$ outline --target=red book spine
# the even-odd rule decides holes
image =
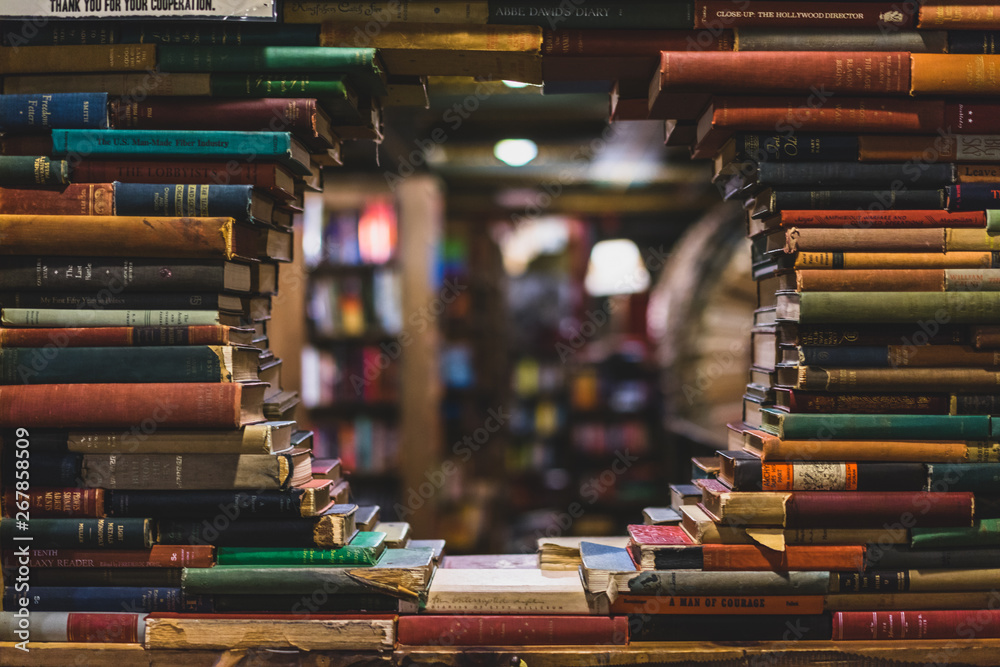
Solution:
[[[865,546],[856,545],[788,545],[783,552],[756,545],[702,544],[703,566],[704,571],[776,571],[780,572],[795,571],[861,571],[864,567]]]
[[[156,345],[224,345],[229,343],[228,327],[219,325],[197,325],[193,326],[161,327],[104,327],[82,328],[0,328],[0,347],[88,347]]]
[[[114,215],[114,185],[110,182],[103,183],[74,183],[58,188],[0,188],[0,214],[101,215]]]
[[[541,52],[543,56],[658,56],[661,51],[732,51],[734,46],[733,31],[723,30],[716,33],[700,30],[602,30],[556,29],[543,31],[543,39]]]
[[[34,549],[29,552],[29,566],[42,568],[65,567],[109,568],[162,567],[172,568],[187,567],[211,567],[215,564],[214,549],[211,545],[154,545],[148,550],[132,550]],[[22,564],[12,552],[6,551],[3,558],[3,567],[14,567]]]
[[[915,526],[928,527],[948,527],[971,526],[973,522],[973,493],[967,492],[821,492],[793,492],[786,506],[786,528],[877,527],[900,525],[906,528]]]
[[[71,384],[0,386],[0,427],[89,427],[93,428],[128,427],[150,421],[159,427],[237,428],[240,424],[240,403],[242,386],[237,383],[150,383],[146,384]]]
[[[275,180],[275,172],[282,168],[272,163],[263,162],[163,161],[147,160],[124,161],[110,160],[84,160],[79,161],[73,168],[71,179],[77,183],[96,183],[115,182],[158,184],[163,183],[252,185],[283,193],[287,198],[295,194],[281,190]]]
[[[141,615],[136,613],[90,613],[70,612],[67,618],[66,641],[71,642],[100,643],[139,643],[138,626]]]
[[[660,90],[709,91],[794,93],[804,90],[818,89],[830,93],[863,94],[907,94],[910,87],[909,53],[903,52],[681,52],[662,51],[660,67]]]
[[[311,98],[270,98],[236,99],[188,97],[149,97],[143,100],[129,100],[113,103],[108,117],[113,127],[117,129],[168,129],[291,132],[308,137],[315,136],[316,100]]]
[[[889,413],[898,414],[949,414],[950,397],[944,394],[926,395],[902,394],[834,394],[793,390],[788,393],[789,411],[795,413],[830,413],[875,414]]]
[[[796,97],[725,96],[714,98],[713,126],[733,130],[775,130],[779,132],[794,131],[842,131],[935,134],[945,120],[945,103],[940,100],[914,100],[879,98],[845,98],[833,96],[823,100],[806,96]]]
[[[832,620],[832,639],[837,640],[901,640],[924,639],[969,639],[1000,638],[1000,610],[994,609],[968,610],[894,611],[870,611],[834,612]]]
[[[19,506],[24,504],[26,494],[30,514],[39,518],[50,517],[85,517],[98,518],[105,517],[104,489],[62,488],[51,488],[33,487],[25,494],[18,495],[14,488],[7,489],[4,495],[4,516],[13,517]]]
[[[919,227],[960,227],[981,228],[986,226],[986,216],[984,211],[951,212],[942,210],[897,210],[873,211],[861,209],[833,211],[823,210],[793,210],[780,212],[782,226],[815,227],[902,228]]]
[[[834,4],[824,3],[757,0],[735,4],[728,0],[696,0],[695,5],[695,29],[714,29],[739,27],[798,28],[810,27],[823,28],[882,28],[888,30],[911,28],[915,23],[916,4],[893,2],[838,2]]]
[[[627,641],[627,618],[622,616],[613,618],[576,616],[401,616],[398,622],[397,639],[400,644],[423,646],[564,645],[624,645]]]

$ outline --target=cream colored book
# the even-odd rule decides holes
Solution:
[[[471,614],[588,614],[590,609],[579,571],[549,571],[538,569],[445,569],[439,568],[435,574],[427,595],[426,612],[446,614],[462,613]]]
[[[258,618],[225,618],[192,614],[175,614],[159,613],[146,617],[146,633],[144,645],[148,649],[192,649],[219,650],[273,648],[304,650],[392,650],[395,642],[395,621],[393,617],[327,618],[314,616]]]
[[[577,570],[581,563],[580,543],[584,541],[607,546],[620,547],[624,548],[629,542],[628,536],[599,537],[539,537],[536,542],[540,568],[544,570]]]

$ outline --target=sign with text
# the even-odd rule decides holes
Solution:
[[[3,0],[0,4],[0,18],[13,19],[63,19],[67,18],[86,19],[102,19],[133,18],[174,20],[189,18],[239,18],[265,20],[275,20],[274,0]]]

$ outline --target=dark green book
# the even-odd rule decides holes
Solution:
[[[71,182],[70,175],[71,168],[68,161],[55,159],[43,156],[0,155],[0,186],[9,187],[45,185],[66,185]]]
[[[944,321],[955,324],[969,324],[980,325],[1000,323],[1000,301],[995,293],[979,291],[945,292],[822,292],[778,293],[776,318],[780,321],[793,321],[803,323],[915,323],[925,321]]]
[[[646,570],[629,577],[625,587],[619,579],[619,591],[637,595],[673,596],[684,595],[825,595],[829,584],[829,571],[803,571],[779,573],[766,571],[742,572],[707,572],[699,570]]]
[[[213,73],[232,72],[261,74],[275,72],[295,73],[299,78],[346,75],[359,93],[381,97],[387,94],[385,71],[376,50],[371,48],[326,47],[314,46],[230,46],[162,45],[157,49],[157,59],[160,69],[165,72],[208,72]]]
[[[160,347],[67,347],[54,354],[46,354],[45,348],[0,348],[0,384],[43,384],[185,382],[233,382],[256,381],[259,350],[224,346],[164,346]],[[46,363],[37,363],[42,358]]]
[[[392,613],[402,611],[408,604],[400,599],[387,594],[369,593],[340,593],[322,596],[284,595],[262,595],[254,593],[251,594],[218,594],[210,597],[214,613],[241,613],[262,612],[298,614],[311,613],[345,613],[349,612]],[[416,611],[414,603],[412,611]]]
[[[251,547],[218,547],[217,552],[217,565],[274,565],[281,566],[304,565],[333,565],[356,566],[375,565],[385,548],[385,533],[381,532],[359,531],[348,545],[335,549],[307,549]]]
[[[911,529],[911,545],[916,549],[955,548],[993,546],[1000,545],[1000,518],[977,520],[972,527],[929,528],[921,528],[915,527]]]
[[[883,438],[897,440],[985,440],[991,438],[991,417],[987,415],[920,415],[898,414],[826,414],[788,413],[772,408],[762,408],[760,412],[762,421],[761,429],[783,439],[804,440],[815,438],[857,440],[863,440]]]
[[[996,495],[1000,492],[1000,463],[975,463],[971,464],[951,463],[934,463],[927,465],[928,476],[927,480],[928,490],[935,491],[970,491],[977,494]],[[979,509],[977,501],[977,514]]]
[[[142,518],[110,519],[61,518],[49,519],[33,518],[26,522],[12,518],[1,518],[0,523],[0,544],[7,548],[28,544],[35,549],[48,547],[65,548],[149,549],[152,545],[151,520]],[[31,541],[25,541],[25,537],[30,537]]]

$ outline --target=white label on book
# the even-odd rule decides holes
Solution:
[[[57,19],[136,18],[173,20],[188,18],[249,18],[265,20],[275,20],[275,0],[4,0],[0,5],[0,18],[13,19],[39,19],[28,22],[23,26],[25,31],[44,26],[42,19]],[[16,31],[16,26],[9,26],[6,32]],[[29,39],[31,35],[26,33],[24,38]]]
[[[956,159],[962,161],[985,161],[1000,160],[1000,138],[995,135],[955,135],[957,140],[956,153]]]

